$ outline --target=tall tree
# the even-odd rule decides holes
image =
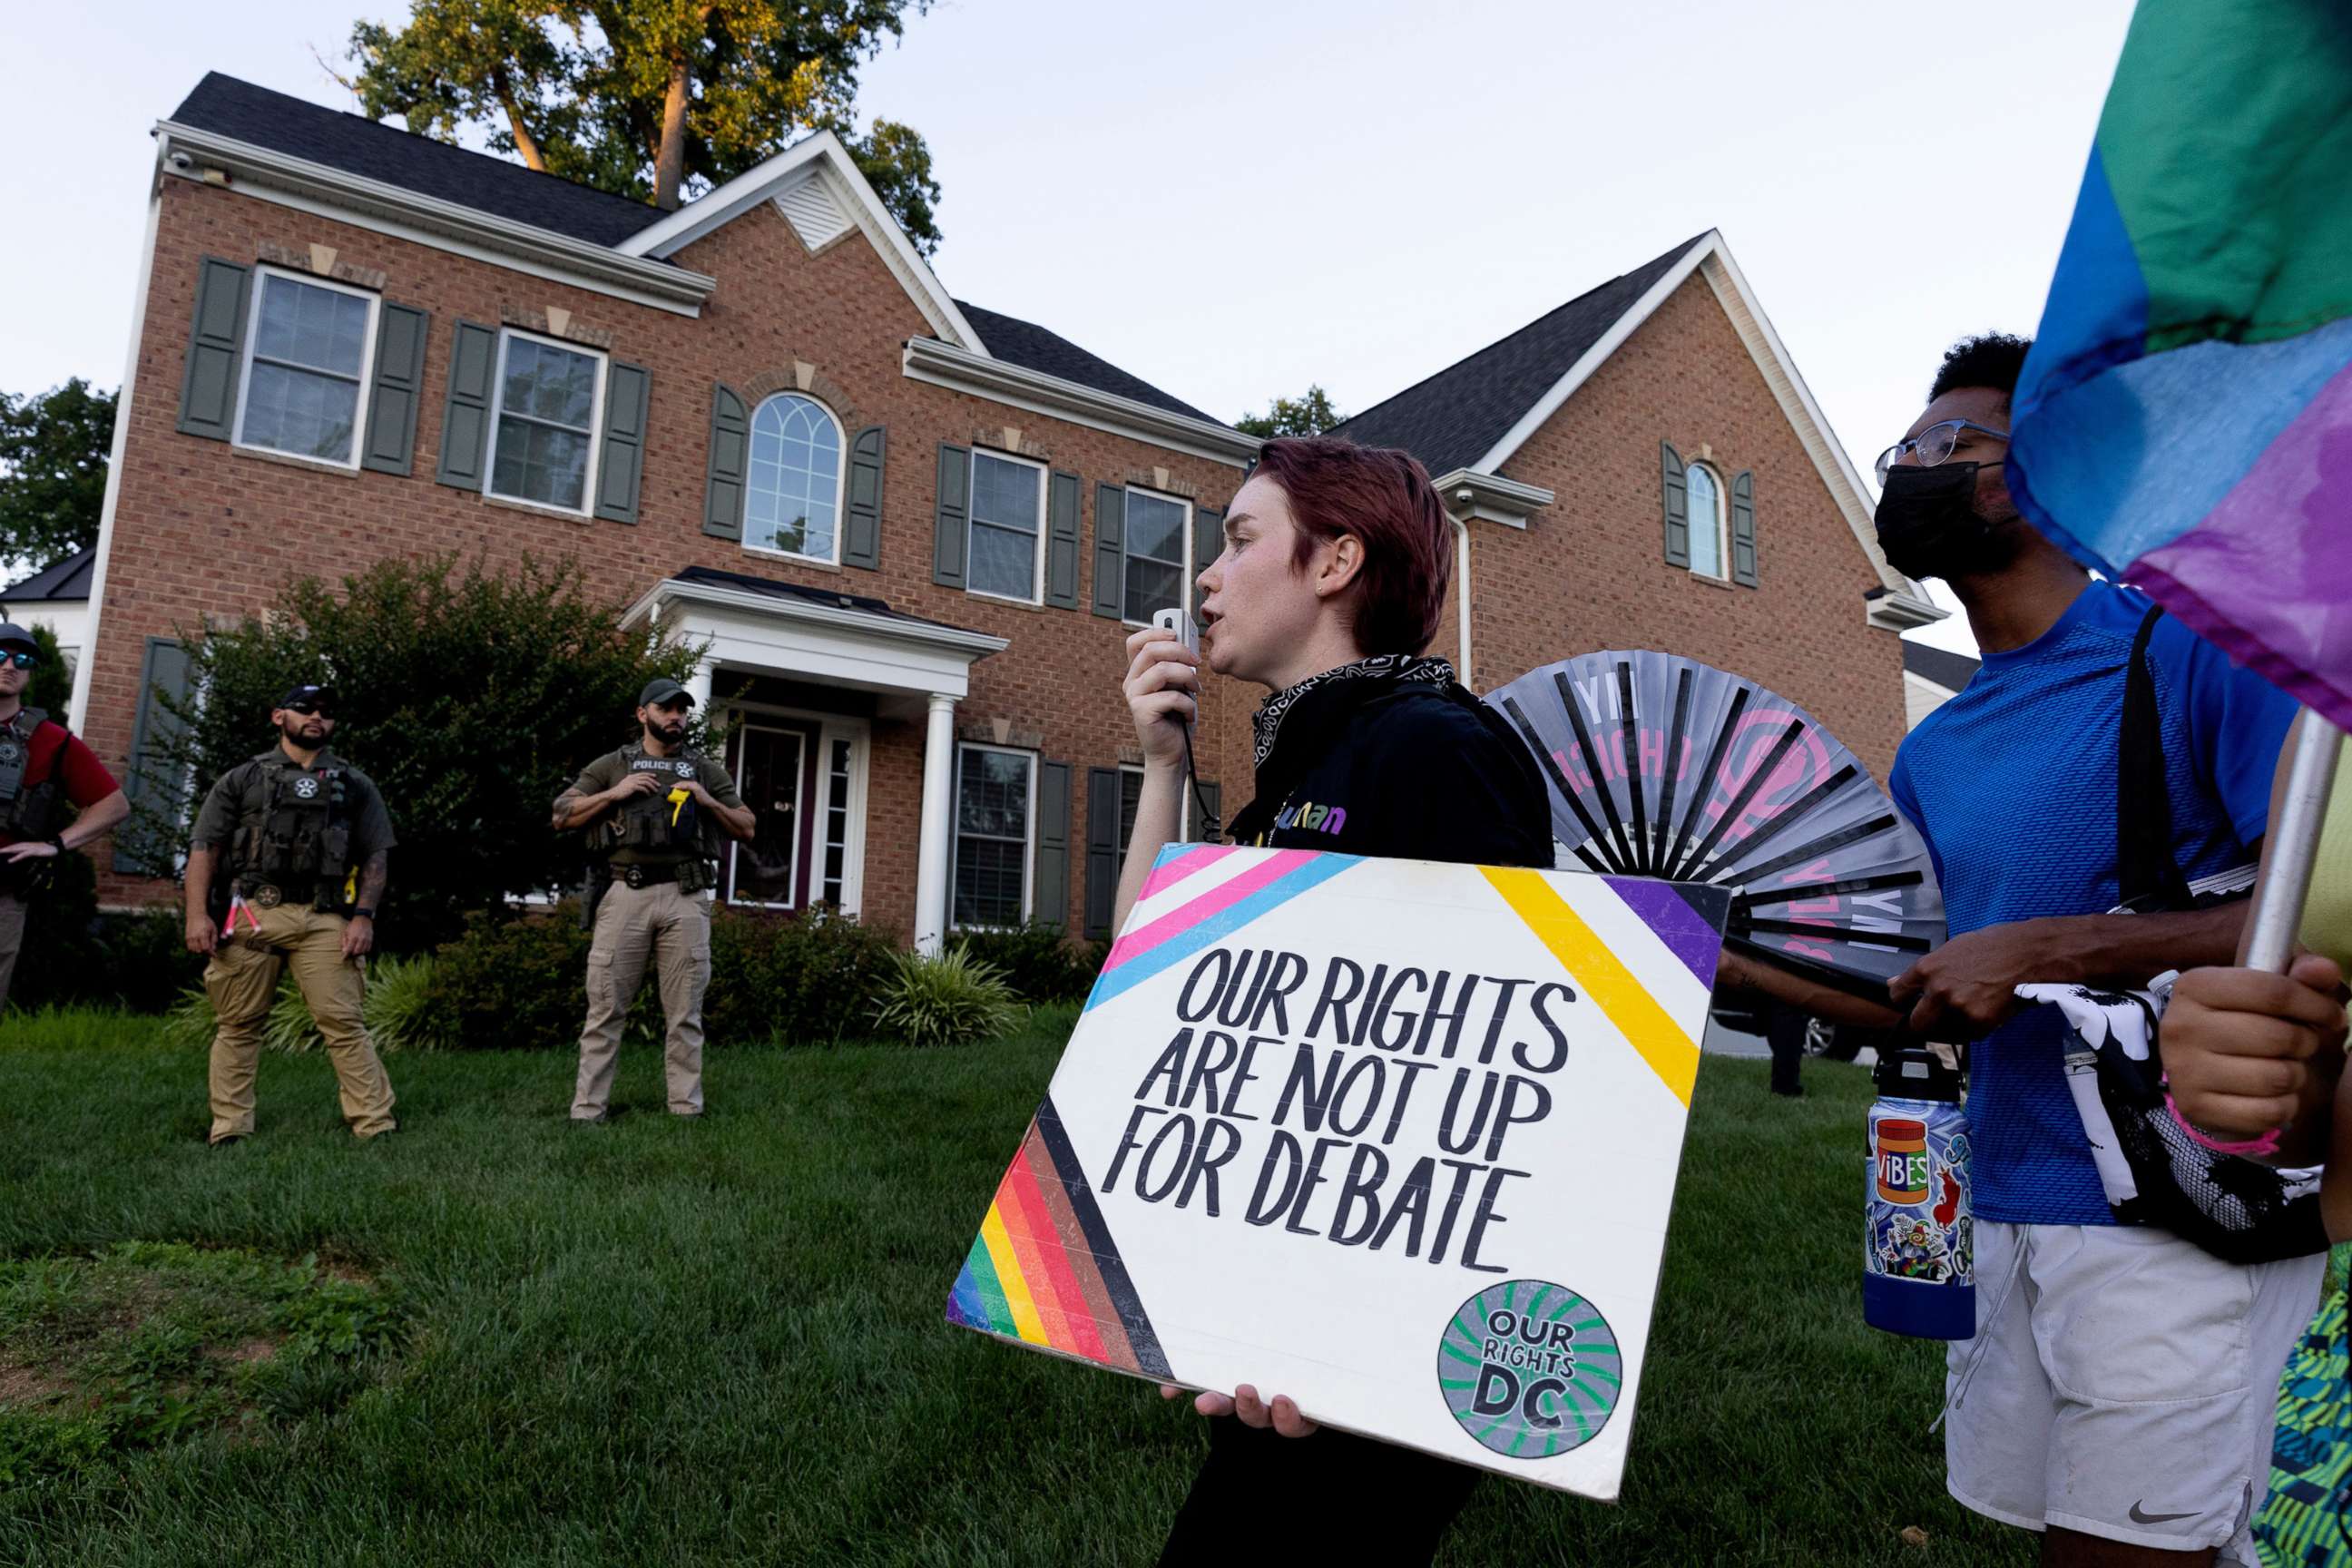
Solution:
[[[95,543],[101,514],[117,403],[116,393],[95,390],[79,377],[44,394],[16,395],[0,393],[0,556],[42,566]]]
[[[813,130],[835,131],[917,247],[929,256],[940,241],[933,210],[940,194],[921,135],[898,121],[876,121],[863,137],[855,129],[858,68],[902,32],[905,13],[924,14],[933,0],[415,0],[405,26],[358,23],[350,40],[356,73],[345,81],[370,117],[401,114],[412,131],[453,142],[466,127],[482,128],[492,149],[520,157],[528,166],[673,209],[689,194],[742,173]]]
[[[1260,438],[1323,435],[1342,422],[1346,416],[1336,410],[1320,384],[1313,384],[1299,397],[1276,397],[1266,414],[1246,414],[1234,422],[1234,428]]]

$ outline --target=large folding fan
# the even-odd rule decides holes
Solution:
[[[1755,683],[1688,658],[1647,650],[1588,654],[1531,671],[1487,696],[1533,749],[1551,785],[1555,838],[1592,870],[1726,887],[1734,893],[1727,942],[1753,956],[1852,993],[1884,1000],[1887,983],[1944,939],[1943,904],[1925,846],[1855,757],[1803,710]]]

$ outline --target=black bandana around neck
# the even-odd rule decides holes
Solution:
[[[1269,696],[1253,716],[1255,764],[1262,770],[1274,752],[1286,717],[1295,710],[1302,698],[1341,682],[1377,682],[1395,684],[1426,684],[1442,689],[1452,685],[1455,675],[1448,659],[1403,654],[1372,656],[1314,675]]]

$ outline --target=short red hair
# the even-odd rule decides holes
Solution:
[[[1326,436],[1271,439],[1261,447],[1254,471],[1275,479],[1286,497],[1298,530],[1293,564],[1303,569],[1316,546],[1349,533],[1363,546],[1364,560],[1355,584],[1352,631],[1364,654],[1421,653],[1436,635],[1453,563],[1451,524],[1424,468],[1408,453]]]

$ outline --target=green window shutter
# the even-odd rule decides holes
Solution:
[[[478,491],[485,488],[490,400],[497,360],[498,334],[495,329],[459,320],[454,329],[436,478],[438,483]]]
[[[1223,525],[1224,515],[1223,511],[1195,507],[1193,526],[1192,559],[1183,597],[1196,619],[1199,614],[1199,594],[1196,584],[1199,574],[1222,553],[1223,547]]]
[[[965,586],[969,526],[969,494],[971,473],[971,456],[969,447],[943,443],[939,447],[937,474],[933,580],[938,584],[960,589]]]
[[[851,442],[846,514],[843,551],[843,564],[867,570],[878,570],[879,536],[882,489],[886,465],[886,428],[878,425],[860,430]]]
[[[706,501],[702,530],[706,534],[727,540],[741,540],[748,465],[749,415],[741,397],[723,384],[714,384],[706,488]]]
[[[233,433],[239,381],[239,369],[251,268],[207,256],[201,260],[177,425],[179,432],[211,439],[228,440]]]
[[[382,304],[373,378],[366,425],[366,445],[362,466],[370,470],[402,476],[411,475],[413,449],[423,390],[423,368],[430,316],[423,310],[385,302]]]
[[[1214,842],[1222,840],[1223,823],[1221,797],[1221,785],[1214,782],[1198,782],[1196,785],[1201,800],[1193,805],[1194,820],[1192,837],[1195,841]],[[1197,820],[1203,805],[1212,821],[1204,822]]]
[[[130,765],[122,788],[132,813],[114,835],[113,868],[121,875],[172,876],[185,814],[185,783],[173,760],[173,748],[185,725],[183,719],[163,699],[184,704],[190,688],[191,662],[187,650],[176,640],[152,637],[146,641]]]
[[[614,361],[607,370],[605,420],[594,514],[599,519],[635,524],[638,520],[643,458],[649,408],[649,371],[641,366]]]
[[[1116,900],[1121,847],[1118,841],[1121,803],[1120,772],[1119,768],[1089,768],[1087,783],[1084,935],[1093,941],[1111,936],[1111,919]]]
[[[1066,925],[1069,883],[1069,834],[1071,819],[1071,763],[1041,760],[1038,766],[1039,783],[1036,842],[1033,879],[1033,921],[1058,927]]]
[[[1097,485],[1096,505],[1096,535],[1094,555],[1093,614],[1116,619],[1123,617],[1124,563],[1124,488],[1112,485]]]
[[[1752,470],[1743,470],[1732,481],[1730,507],[1732,546],[1732,575],[1735,584],[1752,587],[1759,586]]]
[[[1076,474],[1055,470],[1049,479],[1045,605],[1073,610],[1078,605],[1081,479]]]
[[[1672,566],[1689,568],[1690,563],[1687,480],[1684,463],[1676,450],[1668,443],[1661,441],[1665,562]]]

